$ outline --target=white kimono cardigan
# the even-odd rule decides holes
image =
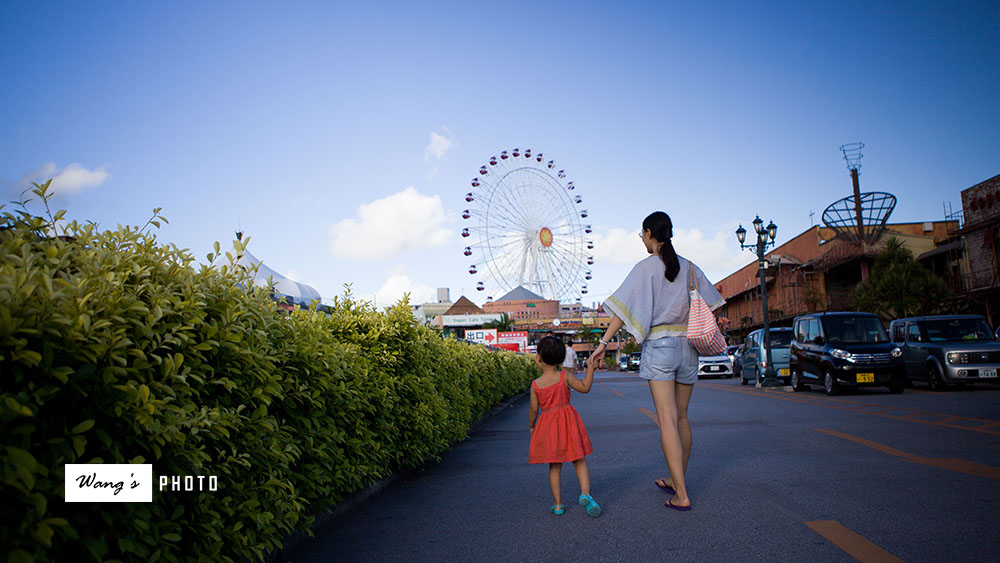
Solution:
[[[725,300],[709,281],[699,267],[686,259],[679,257],[680,271],[672,283],[665,278],[665,266],[661,258],[654,254],[637,263],[619,288],[603,303],[604,310],[618,316],[624,322],[624,326],[640,345],[646,340],[653,340],[670,336],[685,336],[690,306],[688,282],[688,270],[694,268],[698,289],[705,301],[713,311],[725,304]]]

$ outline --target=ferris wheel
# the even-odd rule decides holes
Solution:
[[[589,214],[581,205],[583,201],[572,181],[566,181],[566,173],[541,153],[515,148],[490,158],[471,181],[472,190],[464,197],[470,208],[463,210],[462,217],[469,224],[460,232],[466,243],[464,255],[475,261],[469,268],[469,274],[479,277],[476,290],[508,291],[521,286],[550,300],[570,300],[588,292],[587,281],[591,279],[593,240],[588,240],[593,228],[584,222]]]

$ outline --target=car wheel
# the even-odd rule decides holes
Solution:
[[[904,388],[904,384],[901,382],[893,382],[888,385],[888,387],[891,393],[895,394],[899,394],[903,392]]]
[[[741,375],[740,378],[742,386],[743,385],[747,385],[748,383],[747,379],[745,378]]]
[[[826,394],[832,396],[838,395],[840,392],[840,388],[832,372],[829,368],[824,375],[824,385]]]
[[[933,391],[938,391],[942,390],[944,386],[939,369],[935,364],[929,364],[927,368],[927,384],[929,389]]]
[[[755,366],[754,373],[754,378],[756,382],[757,386],[762,384],[762,377],[759,369],[760,368]]]
[[[806,386],[802,383],[800,370],[796,369],[792,370],[791,377],[791,384],[793,391],[802,391],[806,390]]]

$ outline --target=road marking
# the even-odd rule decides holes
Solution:
[[[900,559],[858,534],[834,520],[817,521],[805,522],[806,525],[847,553],[863,563],[887,563],[894,562],[903,563]]]
[[[902,451],[883,444],[848,434],[826,429],[816,429],[819,431],[834,436],[849,440],[887,454],[899,457],[906,461],[987,478],[996,480],[1000,480],[1000,468],[971,461],[953,458],[933,458]]]
[[[612,393],[619,397],[624,397],[624,394],[614,389],[609,389]]]
[[[754,389],[746,389],[723,384],[699,383],[698,385],[706,388],[798,403],[839,409],[896,420],[977,432],[1000,436],[1000,421],[959,416],[948,414],[893,407],[877,412],[868,411],[873,405],[841,398],[813,396],[803,393],[764,393]],[[923,420],[913,417],[922,415],[940,416],[944,420]],[[962,423],[978,423],[980,426],[971,426]]]
[[[657,418],[655,414],[649,410],[643,407],[638,407],[638,410],[644,414],[648,417],[659,427],[659,423]]]

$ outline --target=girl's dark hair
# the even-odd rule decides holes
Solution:
[[[665,276],[669,281],[673,282],[680,270],[679,260],[671,242],[672,234],[672,223],[669,217],[665,212],[657,211],[646,217],[642,224],[643,230],[650,230],[651,237],[662,243],[659,249],[659,255],[665,265]]]
[[[541,359],[545,364],[557,366],[562,364],[566,356],[566,347],[560,339],[554,336],[546,336],[537,343],[537,352]]]

